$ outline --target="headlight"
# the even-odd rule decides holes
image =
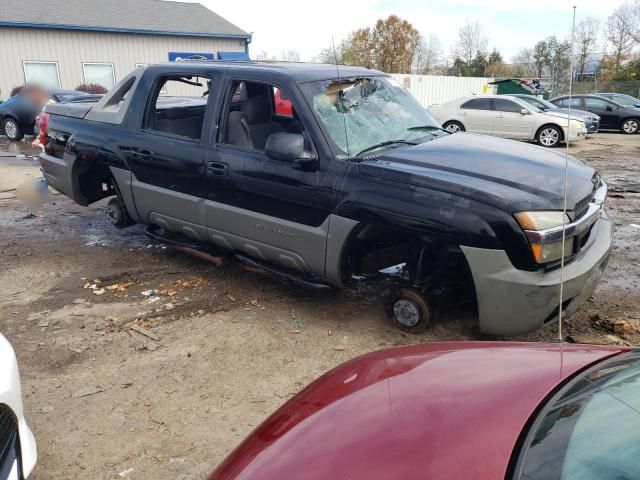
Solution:
[[[524,230],[531,230],[538,231],[561,226],[568,223],[571,221],[569,217],[561,211],[532,211],[528,212],[519,212],[515,214],[515,218]]]
[[[561,211],[533,211],[529,212],[519,212],[514,215],[523,230],[533,232],[562,227],[564,219],[564,224],[569,224],[571,221],[569,217]],[[535,242],[530,239],[530,247],[535,260],[539,264],[551,263],[562,259],[562,240],[546,243]],[[574,237],[565,238],[564,250],[565,258],[573,254],[574,244]]]
[[[557,261],[562,258],[562,240],[544,244],[532,243],[531,248],[535,261],[540,264],[548,263]],[[565,238],[565,243],[564,254],[565,258],[570,256],[573,254],[574,242],[574,237]]]

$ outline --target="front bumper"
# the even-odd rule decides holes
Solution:
[[[504,251],[462,246],[474,279],[478,308],[480,330],[485,333],[495,335],[518,335],[535,329],[558,318],[559,289],[562,275],[560,269],[546,271],[542,269],[534,272],[522,271],[515,268]],[[564,267],[563,308],[563,316],[569,316],[592,295],[607,263],[613,239],[613,225],[603,209],[602,214],[593,225],[589,239],[583,250],[569,263]]]
[[[7,448],[8,454],[0,460],[0,479],[4,480],[1,475],[7,470],[7,475],[16,464],[21,468],[20,478],[27,478],[35,466],[37,457],[37,450],[34,437],[28,426],[24,417],[19,373],[16,359],[12,347],[4,337],[0,335],[0,379],[0,405],[6,410],[10,410],[15,419],[17,426],[17,437],[11,437],[13,443]]]
[[[569,135],[568,136],[568,140],[569,142],[573,142],[582,140],[586,139],[587,132],[587,128],[583,127],[576,130],[572,129]],[[567,128],[563,128],[565,136],[566,139],[567,137],[567,133],[568,129]]]

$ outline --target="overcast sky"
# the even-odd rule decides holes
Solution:
[[[298,50],[303,61],[309,61],[324,48],[330,46],[332,35],[337,44],[352,31],[358,28],[374,24],[376,20],[394,14],[409,21],[424,35],[434,34],[438,36],[447,55],[455,43],[459,27],[468,19],[481,22],[489,41],[489,48],[497,47],[507,60],[521,48],[531,46],[548,35],[555,34],[562,39],[570,33],[572,6],[577,5],[577,20],[589,16],[598,17],[603,23],[611,12],[623,0],[487,0],[483,1],[465,0],[422,0],[418,1],[402,0],[379,0],[364,1],[328,0],[313,2],[295,0],[273,1],[258,0],[226,1],[200,0],[207,7],[253,35],[250,51],[252,58],[266,50],[271,56],[279,56],[282,51]]]

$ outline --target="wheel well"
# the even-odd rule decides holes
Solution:
[[[548,123],[539,127],[537,131],[536,130],[535,138],[537,141],[539,133],[545,128],[550,126],[555,128],[559,130],[560,134],[560,141],[564,141],[565,137],[564,136],[564,130],[559,125],[552,123]]]
[[[5,119],[12,119],[19,123],[20,123],[18,119],[15,114],[8,112],[10,113],[7,113],[0,115],[0,122],[4,122]]]
[[[628,120],[633,119],[639,122],[640,122],[640,116],[635,116],[631,115],[633,116],[626,117],[622,119],[620,123],[620,127]]]
[[[413,285],[442,287],[447,284],[459,283],[473,286],[472,276],[465,256],[458,245],[454,245],[435,238],[427,238],[414,232],[375,224],[361,224],[349,237],[343,251],[341,262],[341,274],[345,285],[355,275],[375,274],[384,269],[404,263],[404,279]]]
[[[83,159],[76,163],[74,174],[77,180],[81,193],[89,204],[106,197],[112,196],[117,194],[114,181],[108,166],[85,159]]]

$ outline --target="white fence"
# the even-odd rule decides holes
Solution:
[[[435,104],[442,104],[461,97],[466,96],[490,93],[492,89],[487,84],[495,79],[491,78],[442,76],[428,75],[397,74],[393,74],[392,77],[409,90],[420,103],[426,108]]]

